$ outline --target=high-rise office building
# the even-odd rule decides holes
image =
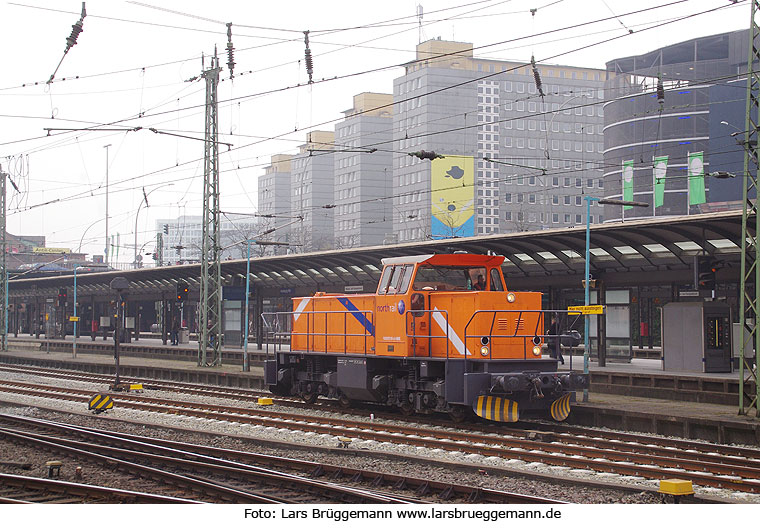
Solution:
[[[264,240],[287,244],[289,240],[293,219],[291,209],[291,165],[292,155],[284,154],[278,154],[271,157],[271,164],[265,168],[265,174],[258,179],[258,215],[259,234],[267,233],[260,238]],[[269,254],[282,254],[286,252],[285,246],[268,246],[265,252]]]
[[[394,158],[394,229],[400,242],[433,238],[457,237],[585,224],[584,194],[600,195],[601,174],[604,70],[540,64],[536,67],[542,81],[540,94],[532,64],[474,57],[471,43],[430,40],[417,46],[417,59],[407,64],[405,75],[394,80],[394,150],[408,153],[426,151],[445,156],[431,161],[397,153]],[[595,221],[602,221],[594,207]]]
[[[294,252],[314,251],[332,249],[334,241],[334,170],[334,131],[314,131],[307,134],[307,142],[299,147],[299,153],[291,159],[291,215],[302,217],[301,221],[290,228],[290,250]]]
[[[344,112],[346,118],[335,126],[335,187],[334,232],[336,249],[382,244],[392,230],[392,156],[390,151],[392,136],[392,111],[393,99],[391,94],[365,92],[354,96],[352,108]]]

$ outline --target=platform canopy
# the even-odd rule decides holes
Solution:
[[[382,267],[381,259],[463,251],[504,256],[503,270],[511,289],[549,285],[575,285],[584,271],[585,225],[569,228],[553,229],[317,252],[251,258],[251,280],[257,288],[289,291],[300,286],[313,290],[335,289],[358,284],[377,284]],[[611,284],[660,284],[689,278],[693,273],[695,257],[709,255],[724,264],[721,273],[728,279],[738,278],[741,232],[741,211],[731,211],[678,217],[658,217],[621,223],[591,225],[591,275],[604,278]],[[79,295],[108,295],[111,278],[122,276],[130,280],[130,294],[160,298],[161,293],[173,295],[177,280],[187,281],[191,291],[199,288],[200,266],[191,264],[77,275]],[[43,294],[53,294],[57,288],[72,285],[73,275],[10,280],[10,294],[12,298]],[[225,284],[241,284],[245,281],[246,259],[222,261],[222,277]]]

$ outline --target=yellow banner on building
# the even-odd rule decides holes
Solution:
[[[64,253],[68,254],[71,253],[71,250],[67,248],[63,248],[41,247],[33,247],[31,252],[38,254],[59,254]]]
[[[474,158],[470,156],[444,155],[446,157],[436,159],[431,162],[431,233],[433,238],[446,238],[470,236],[474,236]]]

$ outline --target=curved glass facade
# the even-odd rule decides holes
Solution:
[[[696,39],[659,49],[643,55],[613,60],[607,63],[608,79],[605,85],[604,165],[605,197],[649,203],[648,208],[605,206],[604,215],[606,222],[653,216],[676,216],[741,207],[741,179],[717,180],[708,173],[719,171],[739,173],[743,170],[743,150],[731,134],[743,130],[746,87],[741,72],[746,71],[746,54],[747,30]],[[663,88],[658,93],[658,82]]]

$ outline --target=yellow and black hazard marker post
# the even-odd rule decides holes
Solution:
[[[563,421],[569,416],[570,412],[570,407],[571,393],[567,393],[562,396],[553,402],[550,407],[550,411],[552,418],[556,421]]]
[[[514,401],[501,397],[491,396],[479,396],[475,401],[473,405],[474,412],[479,416],[487,420],[502,422],[517,422],[519,418],[518,403]]]
[[[110,395],[103,394],[98,394],[89,399],[89,410],[93,411],[97,414],[113,408],[114,403]]]

